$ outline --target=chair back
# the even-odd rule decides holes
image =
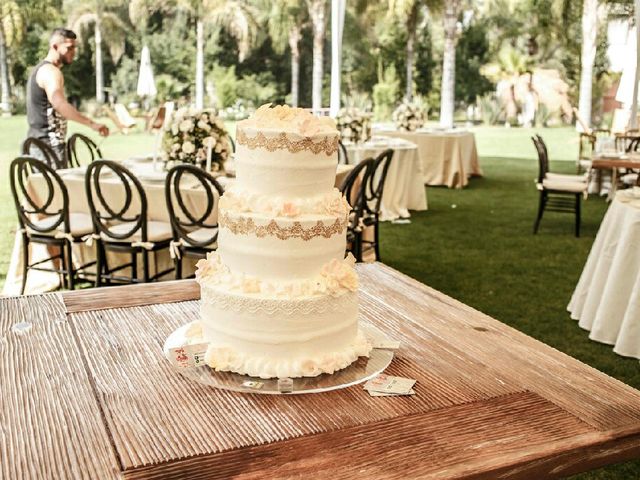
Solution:
[[[224,193],[223,189],[214,177],[199,167],[184,164],[175,166],[168,172],[165,182],[165,197],[174,239],[176,241],[181,240],[189,246],[204,248],[214,243],[217,239],[217,230],[208,238],[204,240],[197,240],[189,236],[190,232],[201,228],[214,229],[219,225],[209,221],[212,213],[217,209],[216,205],[220,196]],[[204,190],[206,195],[206,206],[203,213],[199,215],[187,206],[183,193],[188,189],[193,189],[193,178],[197,181]],[[181,188],[181,183],[184,179],[189,186]]]
[[[534,135],[536,136],[531,137],[537,152],[538,158],[538,164],[539,168],[538,177],[538,183],[542,184],[549,170],[549,165],[546,147],[543,140],[539,135]]]
[[[338,163],[341,164],[349,164],[348,153],[346,148],[342,140],[339,140],[338,159]]]
[[[45,142],[35,137],[29,137],[22,143],[22,154],[26,156],[33,156],[32,149],[38,150],[43,161],[49,166],[54,169],[61,169],[67,167],[67,162],[65,158],[59,158],[56,152]]]
[[[147,198],[141,183],[135,175],[121,164],[108,160],[96,160],[88,165],[85,177],[85,189],[90,212],[95,233],[103,234],[114,241],[123,241],[140,231],[142,243],[148,240],[147,223]],[[120,201],[112,195],[105,195],[99,179],[108,175],[113,175],[119,182],[119,186],[124,195],[124,200]],[[109,227],[124,223],[128,224],[128,228],[113,232]],[[113,189],[113,182],[109,181],[109,187]]]
[[[102,153],[95,142],[90,138],[80,133],[75,133],[67,139],[66,152],[66,156],[69,167],[79,167],[83,163],[89,163],[102,158]],[[81,162],[80,159],[87,159],[88,161]]]
[[[26,156],[22,156],[13,160],[10,165],[10,186],[21,229],[29,229],[35,232],[44,234],[57,229],[62,225],[64,233],[70,233],[69,214],[69,198],[67,189],[62,180],[52,167],[40,160]],[[29,176],[36,172],[42,175],[45,181],[46,191],[35,192],[33,188],[29,186]]]
[[[640,136],[636,135],[618,135],[615,139],[615,143],[616,151],[623,151],[627,153],[636,151],[640,142]]]
[[[233,153],[237,152],[236,151],[236,145],[233,139],[229,133],[227,136],[227,137],[231,146],[232,152]]]
[[[374,161],[368,184],[365,191],[366,203],[369,213],[378,214],[380,211],[383,192],[389,167],[393,158],[394,152],[392,149],[387,149],[379,154]]]

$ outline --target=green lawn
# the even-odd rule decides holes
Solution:
[[[385,224],[381,227],[382,261],[409,275],[636,388],[640,388],[640,372],[638,361],[617,356],[609,346],[589,341],[588,334],[569,318],[565,308],[577,281],[606,208],[604,200],[592,196],[583,205],[583,235],[577,240],[573,235],[573,218],[565,214],[547,213],[537,236],[532,236],[532,226],[537,206],[537,194],[533,182],[537,172],[534,149],[529,137],[535,132],[540,132],[548,144],[554,171],[574,172],[577,153],[577,135],[572,128],[536,129],[476,127],[475,132],[485,178],[474,178],[466,189],[427,188],[429,211],[413,213],[411,225]],[[6,207],[0,210],[0,285],[4,282],[16,221],[7,181],[8,164],[16,153],[26,130],[24,116],[0,120],[0,168],[4,173],[0,178],[0,201]],[[153,150],[153,136],[141,132],[128,135],[112,135],[99,146],[107,158],[120,158]],[[578,476],[587,479],[640,478],[640,462],[631,462]]]

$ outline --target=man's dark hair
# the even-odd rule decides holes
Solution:
[[[76,39],[77,35],[71,30],[63,28],[59,27],[61,28],[56,28],[52,33],[50,37],[50,41],[57,37],[61,37],[67,39]]]

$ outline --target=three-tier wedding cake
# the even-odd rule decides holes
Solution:
[[[199,262],[196,275],[201,288],[201,325],[204,338],[209,344],[205,359],[212,368],[265,378],[315,376],[345,368],[360,356],[368,356],[371,348],[358,326],[358,280],[352,255],[345,259],[346,233],[350,206],[334,186],[337,163],[338,133],[333,119],[316,117],[302,109],[266,105],[259,108],[251,118],[238,123],[236,135],[237,149],[235,161],[237,181],[220,197],[218,250]]]

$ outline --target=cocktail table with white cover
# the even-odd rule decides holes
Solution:
[[[361,144],[345,144],[350,162],[356,164],[367,158],[375,157],[387,149],[395,150],[387,175],[382,198],[380,221],[385,221],[411,217],[409,210],[423,211],[427,209],[427,199],[424,185],[422,181],[423,175],[422,164],[419,159],[417,147],[414,143],[402,139],[389,137],[374,137]]]
[[[467,185],[469,176],[483,176],[479,163],[474,133],[468,131],[460,130],[436,130],[422,129],[412,132],[395,130],[375,129],[374,134],[404,139],[415,143],[418,148],[418,154],[423,166],[423,179],[425,184],[435,186],[443,185],[452,188],[462,188]]]
[[[614,346],[614,352],[624,356],[640,358],[640,189],[618,191],[603,220],[578,283],[568,306],[572,319],[579,321],[579,327],[591,331],[589,338],[593,340]]]

